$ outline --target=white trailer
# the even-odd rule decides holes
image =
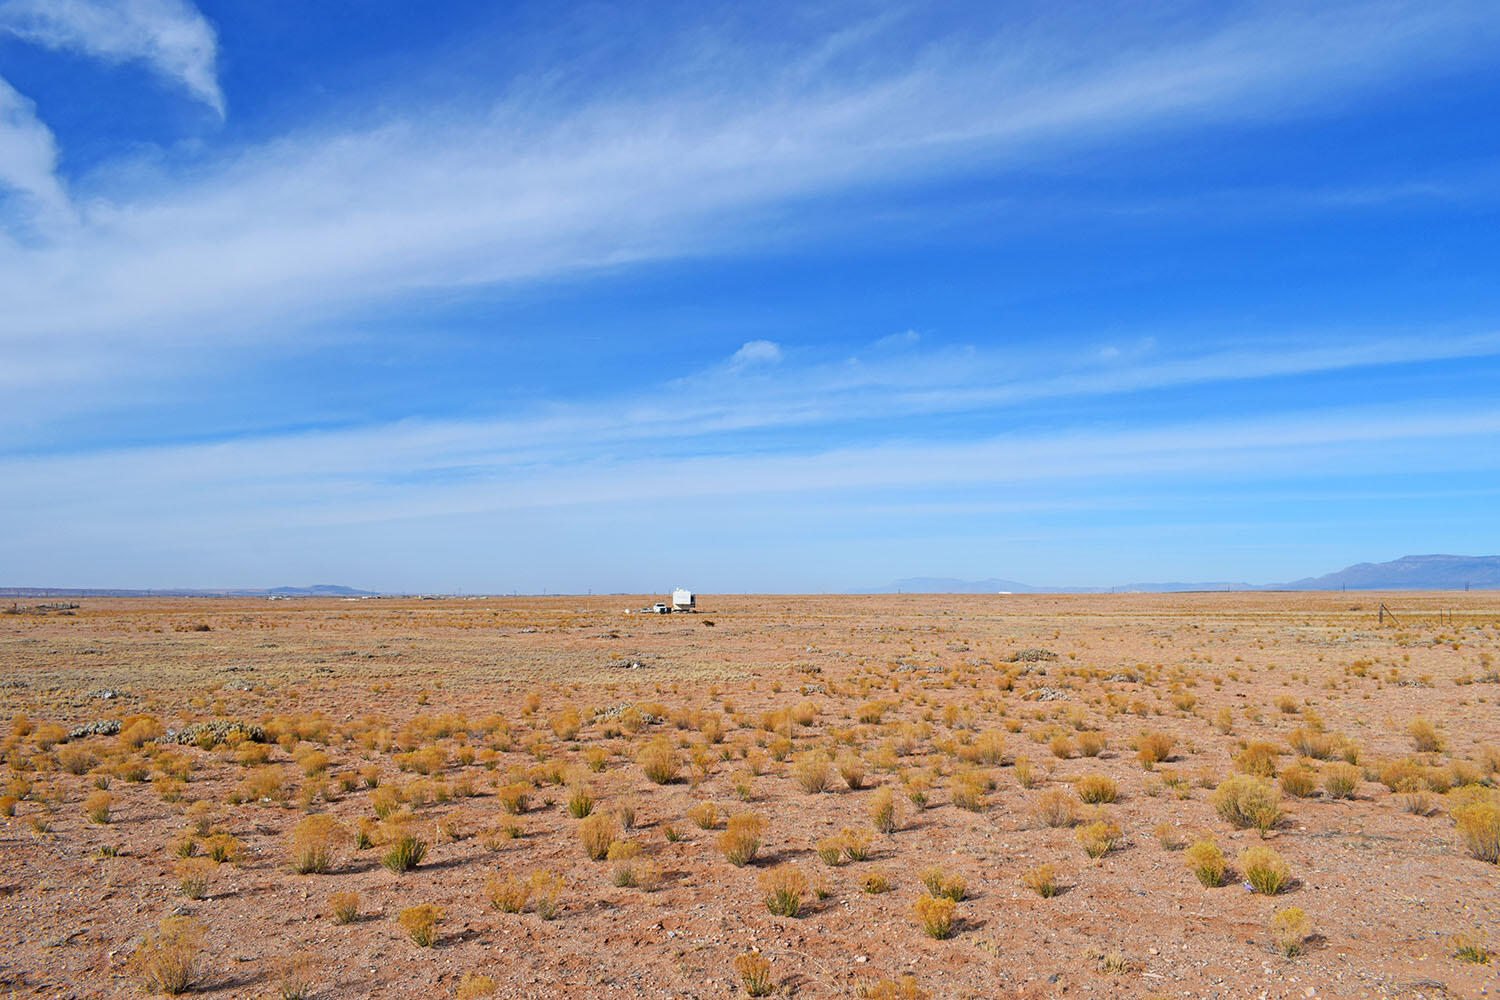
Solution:
[[[675,611],[691,611],[695,610],[695,596],[693,592],[681,588],[674,590],[672,597],[672,606]]]

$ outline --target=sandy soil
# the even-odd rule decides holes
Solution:
[[[1466,853],[1449,815],[1454,779],[1491,781],[1500,743],[1500,593],[1045,596],[707,597],[698,615],[625,615],[646,597],[415,601],[84,600],[77,609],[0,615],[0,725],[15,813],[0,822],[0,979],[16,996],[140,996],[132,952],[168,915],[190,915],[207,928],[196,992],[219,997],[278,996],[277,962],[296,953],[315,957],[316,997],[451,997],[467,973],[493,977],[499,997],[743,997],[732,960],[753,948],[770,960],[779,994],[807,998],[854,996],[906,974],[933,997],[1477,997],[1500,992],[1499,967],[1455,958],[1455,934],[1500,947],[1500,869]],[[1297,763],[1287,737],[1319,724],[1338,750],[1307,765],[1320,776],[1345,752],[1364,772],[1353,800],[1286,796],[1286,819],[1266,835],[1233,827],[1216,813],[1211,795],[1249,741],[1275,743],[1279,774]],[[417,869],[398,876],[380,865],[381,847],[341,846],[331,873],[299,875],[288,869],[288,832],[309,813],[332,813],[350,830],[375,818],[376,799],[399,789],[431,849]],[[245,765],[230,747],[131,745],[114,735],[53,742],[56,729],[147,714],[169,729],[216,717],[264,725],[274,738],[266,763]],[[591,786],[600,814],[634,803],[632,839],[662,875],[655,891],[614,885],[612,865],[584,855],[566,788],[546,772]],[[1071,828],[1043,826],[1034,816],[1041,797],[1087,774],[1113,777],[1121,794],[1100,813],[1124,834],[1118,849],[1091,861]],[[176,850],[193,809],[244,845],[240,861],[214,867],[205,899],[182,895]],[[764,847],[753,865],[733,867],[687,812],[703,801],[765,818]],[[495,910],[483,889],[492,875],[540,870],[566,878],[556,919]],[[871,858],[828,868],[813,851],[843,828],[869,829],[871,800],[887,785],[896,791],[898,829],[874,837]],[[912,914],[931,864],[968,880],[953,937],[930,939]],[[865,759],[865,787],[807,794],[791,778],[797,755],[823,747]],[[952,804],[967,742],[998,729],[1006,744],[979,812]],[[768,913],[757,878],[786,862],[829,891],[793,918]],[[1207,832],[1229,857],[1224,885],[1206,889],[1154,831],[1163,822],[1188,842]],[[1292,884],[1276,897],[1246,891],[1236,857],[1264,843],[1290,864]],[[680,749],[683,779],[654,785],[634,759],[639,746],[664,735]],[[1271,914],[1295,905],[1311,920],[1300,954],[1286,958],[1272,946]],[[445,911],[435,947],[414,945],[396,915],[421,902]],[[817,711],[810,725],[785,724],[795,746],[783,762],[762,715],[810,701]],[[1131,744],[1147,728],[1176,737],[1173,758],[1146,770]],[[1411,758],[1428,792],[1397,794],[1377,780],[1389,762]],[[503,813],[495,790],[526,775],[537,781],[528,813]],[[439,745],[447,761],[431,776],[402,770],[403,752]],[[1023,872],[1052,863],[1063,891],[1045,900],[1020,883]],[[1098,757],[1054,755],[1054,735],[1077,745],[1086,732],[1106,738]],[[1407,726],[1420,716],[1436,725],[1442,750],[1417,751]],[[618,711],[635,705],[667,716],[637,732],[621,731]],[[356,890],[360,919],[335,925],[328,897]],[[108,824],[90,821],[83,801],[105,783],[113,801]],[[233,804],[247,777],[273,774],[276,794]],[[570,704],[584,722],[576,739],[560,739],[551,725]],[[83,774],[59,768],[68,747],[85,751]],[[926,809],[909,801],[910,781],[929,781]],[[879,870],[893,890],[869,895],[860,886]],[[308,751],[327,754],[327,771],[306,774]],[[582,766],[593,747],[609,753],[602,772]],[[858,719],[872,701],[885,707],[879,724]],[[1047,649],[1056,659],[1014,660],[1025,649]],[[1023,757],[1039,783],[1022,788]],[[1383,602],[1399,619],[1376,621]]]

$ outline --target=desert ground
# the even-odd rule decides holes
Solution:
[[[702,597],[699,614],[626,614],[659,596],[329,600],[86,599],[69,608],[24,599],[0,619],[0,981],[13,996],[110,997],[179,990],[214,997],[1280,997],[1481,997],[1500,991],[1500,866],[1500,593],[1219,593],[1214,595]]]

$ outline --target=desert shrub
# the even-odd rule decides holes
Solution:
[[[783,864],[763,873],[757,881],[766,906],[771,913],[779,916],[796,917],[801,912],[802,898],[808,891],[808,880],[794,864]]]
[[[867,830],[846,827],[840,833],[839,840],[845,855],[851,862],[862,862],[870,858],[873,835]]]
[[[1264,741],[1252,741],[1234,758],[1235,769],[1243,774],[1266,778],[1275,777],[1279,752],[1275,745]]]
[[[1052,737],[1048,744],[1049,749],[1053,756],[1064,760],[1069,759],[1074,754],[1074,744],[1070,737],[1065,734],[1059,734]]]
[[[529,807],[532,787],[529,783],[521,782],[515,782],[500,787],[496,792],[496,797],[503,811],[509,814],[516,815],[525,813]]]
[[[1461,934],[1454,936],[1451,942],[1453,950],[1453,956],[1463,961],[1474,964],[1485,965],[1491,961],[1491,952],[1482,940],[1476,937]]]
[[[398,922],[414,943],[421,947],[430,947],[436,943],[438,936],[437,926],[445,917],[444,911],[432,904],[420,904],[400,910]]]
[[[751,997],[764,997],[770,995],[774,986],[771,963],[757,952],[747,952],[736,957],[733,962],[733,968],[740,978],[747,995]]]
[[[1043,898],[1050,898],[1056,895],[1058,888],[1054,866],[1050,864],[1043,864],[1030,869],[1023,873],[1021,881],[1024,886]]]
[[[1238,858],[1240,869],[1246,880],[1255,891],[1267,895],[1275,895],[1284,888],[1290,877],[1289,867],[1277,852],[1264,846],[1256,846],[1245,849]]]
[[[595,801],[591,790],[587,784],[581,783],[572,786],[567,804],[568,812],[576,818],[583,818],[589,816],[594,809]]]
[[[179,861],[176,867],[176,873],[180,890],[185,897],[194,900],[204,899],[215,871],[216,865],[207,859],[190,858]]]
[[[860,706],[857,712],[857,718],[861,723],[877,725],[881,722],[886,706],[880,702],[870,702]]]
[[[491,905],[502,912],[511,913],[521,912],[530,898],[531,884],[510,875],[497,875],[488,879],[485,884],[485,894]]]
[[[843,840],[838,837],[827,837],[819,840],[815,846],[815,853],[828,866],[835,867],[843,862]]]
[[[428,849],[428,842],[414,833],[409,823],[388,820],[380,832],[382,843],[386,847],[381,859],[383,866],[397,875],[412,870],[420,864]]]
[[[1292,907],[1282,910],[1276,911],[1271,918],[1269,924],[1273,942],[1277,950],[1285,956],[1292,957],[1300,952],[1304,941],[1311,931],[1311,923],[1304,911],[1297,907]]]
[[[952,934],[957,904],[951,899],[924,895],[917,900],[913,908],[913,912],[924,931],[930,937],[941,940],[949,938]]]
[[[335,853],[339,847],[349,839],[349,831],[332,816],[327,814],[319,814],[306,817],[297,823],[289,835],[289,859],[292,870],[297,874],[326,873],[332,868]]]
[[[962,874],[950,872],[941,866],[928,866],[919,873],[919,879],[926,888],[931,896],[949,899],[956,903],[962,901],[966,895],[967,883]]]
[[[531,894],[536,913],[541,919],[550,921],[555,918],[559,910],[561,893],[565,885],[563,877],[550,871],[540,870],[532,874],[531,881]]]
[[[1423,769],[1417,762],[1407,759],[1390,760],[1381,766],[1379,772],[1379,779],[1391,792],[1399,792],[1419,787],[1426,781]]]
[[[1118,787],[1116,782],[1107,776],[1099,775],[1089,775],[1078,780],[1075,786],[1075,790],[1078,796],[1083,802],[1091,804],[1114,803],[1118,796]]]
[[[58,749],[56,756],[57,763],[60,769],[69,774],[77,776],[82,775],[98,764],[98,758],[86,748],[75,746],[65,746]]]
[[[84,809],[90,821],[97,824],[106,825],[110,822],[114,796],[109,792],[102,790],[96,790],[86,797],[84,803]]]
[[[1438,732],[1431,722],[1424,717],[1418,717],[1407,726],[1407,733],[1417,751],[1424,752],[1436,752],[1442,749],[1442,741]]]
[[[985,807],[985,794],[987,782],[983,775],[975,772],[966,772],[955,777],[950,794],[951,800],[956,807],[973,812],[982,812]]]
[[[498,990],[498,985],[492,977],[486,975],[473,973],[466,973],[455,988],[454,1000],[481,1000],[494,995]]]
[[[863,787],[866,772],[865,763],[857,754],[848,753],[840,756],[837,762],[837,770],[849,789],[857,790]]]
[[[1036,772],[1035,765],[1028,757],[1018,757],[1014,764],[1013,772],[1019,785],[1023,788],[1030,790],[1040,783],[1041,778]]]
[[[667,784],[677,779],[681,765],[680,758],[670,742],[663,737],[649,742],[637,755],[637,762],[642,768],[648,779],[657,784]]]
[[[1200,840],[1186,849],[1183,855],[1185,864],[1205,887],[1214,888],[1222,884],[1227,866],[1222,850],[1210,840]]]
[[[864,1000],[929,1000],[931,995],[928,991],[921,989],[914,976],[906,975],[897,980],[885,979],[863,985],[857,991],[857,996]]]
[[[792,777],[797,786],[810,795],[826,791],[831,786],[831,769],[827,756],[819,751],[811,751],[798,756],[793,766]]]
[[[1287,694],[1279,695],[1275,700],[1275,704],[1278,710],[1284,714],[1296,714],[1300,708],[1295,698]]]
[[[764,829],[764,819],[753,814],[746,813],[734,816],[729,819],[726,829],[718,838],[718,847],[730,863],[737,866],[743,866],[751,862],[759,850]]]
[[[1353,799],[1361,778],[1359,768],[1347,763],[1336,763],[1325,768],[1322,775],[1322,784],[1325,791],[1331,799]]]
[[[148,992],[178,995],[187,991],[197,981],[201,966],[201,954],[205,929],[199,920],[186,916],[169,916],[161,922],[156,932],[147,936],[132,956],[131,964],[143,986]]]
[[[236,863],[245,851],[240,841],[230,834],[222,832],[207,837],[204,845],[206,855],[213,861],[217,863]]]
[[[351,891],[333,893],[328,900],[334,923],[343,925],[352,923],[358,918],[359,910],[359,897],[357,892]]]
[[[1301,756],[1323,760],[1328,759],[1333,754],[1334,740],[1330,735],[1307,726],[1301,726],[1289,733],[1286,739],[1289,746]]]
[[[1079,753],[1085,757],[1098,757],[1107,746],[1108,742],[1105,736],[1097,731],[1089,730],[1080,733],[1077,740]]]
[[[1305,798],[1314,794],[1317,786],[1317,775],[1309,768],[1304,765],[1298,764],[1284,770],[1278,781],[1283,792],[1294,797]]]
[[[987,730],[979,735],[972,744],[972,754],[974,762],[990,766],[997,766],[1003,763],[1006,742],[1004,733],[999,730]]]
[[[550,725],[554,733],[559,739],[571,741],[576,738],[582,727],[582,720],[579,712],[575,707],[569,706],[550,717]]]
[[[716,829],[720,821],[719,811],[713,802],[702,802],[688,811],[688,818],[698,827],[705,830],[711,830]]]
[[[578,826],[578,836],[586,854],[591,860],[600,861],[606,859],[610,847],[618,837],[620,832],[617,820],[610,813],[598,813],[586,817]]]
[[[1220,816],[1238,828],[1256,828],[1263,833],[1276,825],[1282,818],[1279,790],[1269,782],[1249,775],[1236,775],[1218,784],[1213,796],[1213,804]]]
[[[1034,818],[1039,822],[1050,827],[1059,827],[1070,826],[1077,822],[1077,799],[1059,788],[1055,788],[1042,793],[1033,805],[1031,811]]]
[[[641,851],[640,845],[630,841],[615,841],[609,849],[605,859],[613,866],[612,880],[615,885],[621,887],[635,886],[637,882],[637,859]]]
[[[1158,823],[1152,830],[1162,848],[1169,851],[1182,850],[1184,844],[1175,827],[1169,822]]]
[[[891,891],[893,887],[887,875],[880,871],[874,871],[865,875],[861,882],[862,889],[865,893],[874,895]]]
[[[1089,858],[1100,858],[1118,846],[1122,837],[1122,831],[1118,825],[1101,819],[1083,826],[1077,830],[1075,836]]]
[[[1137,757],[1142,766],[1149,770],[1156,764],[1170,759],[1175,743],[1175,738],[1162,732],[1149,730],[1140,732],[1136,741]]]
[[[892,789],[888,786],[881,786],[872,796],[869,805],[869,812],[873,827],[881,833],[890,834],[897,828],[895,813],[895,798]]]
[[[1467,850],[1477,859],[1494,864],[1500,864],[1500,802],[1491,799],[1475,799],[1454,808],[1452,814],[1456,829]]]

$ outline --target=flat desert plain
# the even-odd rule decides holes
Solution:
[[[60,609],[25,600],[0,619],[0,943],[0,980],[14,996],[109,997],[181,990],[213,997],[1365,997],[1477,997],[1500,992],[1500,866],[1500,594],[1220,593],[1214,595],[705,597],[697,614],[626,614],[656,597],[313,600],[91,599]]]

